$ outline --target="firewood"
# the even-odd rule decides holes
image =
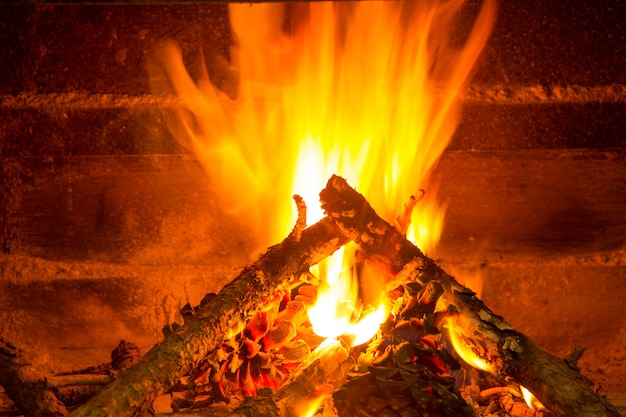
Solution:
[[[236,332],[279,291],[289,289],[297,283],[301,275],[313,265],[331,254],[348,240],[339,234],[330,219],[324,219],[302,231],[303,221],[299,221],[292,234],[280,243],[272,247],[254,263],[242,270],[238,276],[203,306],[180,327],[153,348],[135,365],[122,373],[96,396],[72,413],[71,417],[117,417],[132,416],[150,406],[156,397],[175,385],[181,377],[190,373],[212,352]]]
[[[532,392],[555,416],[607,416],[620,417],[617,409],[595,391],[587,379],[565,362],[542,349],[526,336],[516,330],[501,317],[494,313],[470,290],[460,284],[387,222],[379,217],[363,196],[355,190],[341,177],[333,176],[320,194],[322,207],[344,235],[354,241],[374,259],[384,264],[400,283],[410,278],[423,283],[435,281],[444,287],[443,299],[458,308],[460,324],[465,337],[474,347],[480,357],[489,361],[499,375],[509,377]]]
[[[72,375],[51,376],[45,377],[46,387],[52,389],[53,389],[71,386],[93,385],[98,386],[103,386],[112,381],[112,377],[100,374],[74,374]]]
[[[41,417],[57,417],[66,416],[70,413],[46,385],[46,381],[24,358],[23,352],[8,342],[0,338],[0,384],[14,403],[17,409],[26,416]]]

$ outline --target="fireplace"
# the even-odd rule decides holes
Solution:
[[[217,67],[211,57],[226,56],[232,43],[226,2],[200,4],[3,4],[0,43],[4,63],[0,80],[2,183],[2,263],[0,336],[22,348],[35,367],[50,374],[108,362],[111,351],[121,339],[132,341],[146,350],[162,339],[162,327],[181,319],[180,307],[198,304],[206,292],[217,292],[266,247],[260,247],[242,217],[221,207],[198,158],[171,135],[161,111],[181,106],[177,97],[156,94],[149,85],[146,58],[164,37],[178,42],[191,69],[202,59]],[[615,1],[575,6],[513,1],[499,3],[493,31],[481,54],[470,82],[459,92],[463,118],[432,174],[448,209],[440,244],[429,256],[476,291],[491,308],[554,355],[564,356],[580,344],[589,347],[579,363],[583,373],[602,386],[602,392],[618,407],[626,408],[626,319],[622,294],[626,288],[626,162],[623,139],[626,92],[623,5]],[[469,1],[457,23],[462,33],[479,5]],[[233,93],[233,79],[213,79],[225,91]]]

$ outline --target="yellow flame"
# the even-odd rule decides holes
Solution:
[[[520,389],[523,397],[525,401],[529,408],[533,410],[542,411],[546,410],[546,409],[540,401],[527,389],[523,386],[520,385]]]
[[[324,395],[320,395],[316,398],[312,399],[308,402],[303,402],[302,406],[303,406],[304,410],[302,413],[294,414],[294,416],[296,415],[304,417],[313,417],[318,411],[320,407],[326,398],[330,396],[330,394],[326,394]]]
[[[318,272],[321,283],[319,287],[316,301],[314,305],[308,308],[309,320],[315,333],[324,337],[337,337],[343,334],[348,326],[356,308],[356,304],[353,275],[351,270],[344,270],[343,265],[345,248],[341,248],[326,260],[315,268]]]
[[[386,305],[381,303],[376,309],[362,316],[358,322],[349,324],[345,334],[350,337],[352,346],[357,346],[365,343],[373,337],[381,324],[385,322],[389,313]]]
[[[308,309],[308,316],[314,332],[323,337],[332,338],[347,335],[353,347],[364,343],[371,339],[377,332],[380,324],[384,322],[388,314],[388,310],[382,298],[374,300],[376,307],[362,311],[363,300],[359,300],[359,280],[353,264],[355,247],[353,244],[348,244],[311,270],[319,278],[321,283],[315,304]]]
[[[430,189],[427,196],[419,205],[412,217],[412,221],[407,231],[407,239],[413,242],[425,253],[432,254],[438,245],[439,241],[444,225],[444,220],[445,206],[438,203],[436,196],[436,189]]]
[[[448,329],[448,333],[449,339],[454,349],[461,358],[468,364],[476,368],[487,372],[494,373],[493,366],[485,360],[481,358],[476,354],[462,337],[460,333],[457,329],[453,318],[448,318],[446,321],[446,326]]]

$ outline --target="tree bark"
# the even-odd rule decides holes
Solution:
[[[278,291],[289,288],[297,283],[302,273],[346,243],[347,239],[338,233],[332,222],[325,218],[303,231],[300,225],[282,242],[272,247],[253,264],[247,267],[230,283],[171,335],[154,347],[135,365],[124,372],[97,395],[72,413],[71,417],[121,417],[132,416],[148,408],[156,397],[175,385],[179,378],[189,373],[196,367],[230,335],[234,335]]]
[[[443,297],[445,301],[456,306],[460,312],[459,319],[465,338],[471,342],[480,356],[491,364],[499,375],[508,376],[531,391],[556,416],[616,417],[620,415],[614,406],[595,392],[587,379],[576,369],[541,348],[526,336],[517,331],[501,317],[494,313],[470,290],[460,284],[423,253],[387,222],[379,217],[363,196],[349,186],[342,177],[333,176],[320,194],[322,207],[344,235],[357,243],[372,257],[386,265],[396,284],[410,279],[425,282],[433,280],[441,284],[445,289]]]

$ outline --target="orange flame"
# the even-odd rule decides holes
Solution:
[[[448,329],[448,337],[454,349],[461,358],[468,364],[476,368],[487,372],[494,373],[494,370],[492,365],[483,359],[479,357],[463,339],[454,323],[454,318],[446,318],[446,326]]]
[[[293,223],[290,195],[295,192],[301,195],[316,194],[332,172],[341,175],[363,193],[384,218],[393,220],[405,199],[427,185],[429,174],[449,142],[458,122],[457,96],[490,32],[495,12],[493,0],[486,0],[462,48],[453,36],[453,24],[463,0],[446,1],[404,2],[373,1],[337,3],[323,2],[280,4],[228,4],[235,45],[231,49],[229,74],[217,74],[214,79],[238,76],[237,97],[232,99],[215,85],[207,75],[196,82],[185,68],[181,51],[171,43],[164,44],[151,68],[153,80],[167,78],[167,83],[153,83],[157,91],[174,91],[185,104],[171,122],[172,133],[182,142],[191,146],[204,164],[224,208],[245,214],[257,231],[262,248],[284,237]],[[424,233],[425,225],[441,224],[444,214],[434,198],[430,197],[420,205],[420,212],[433,205],[428,221],[417,222],[417,236]],[[309,208],[316,206],[317,196],[306,198]],[[260,219],[270,207],[274,215]],[[435,237],[441,230],[428,233]]]

